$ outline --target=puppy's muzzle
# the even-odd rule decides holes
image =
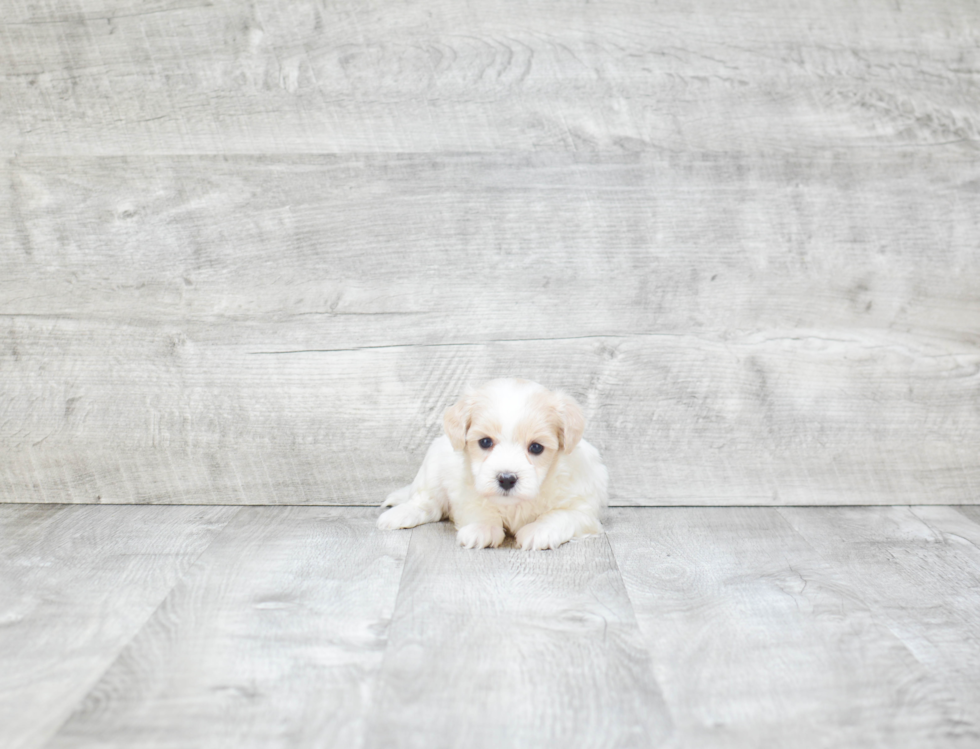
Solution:
[[[505,491],[508,491],[514,487],[518,480],[518,475],[511,473],[502,473],[497,476],[498,485]]]

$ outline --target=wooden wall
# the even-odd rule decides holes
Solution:
[[[168,0],[9,0],[0,23],[0,502],[373,504],[412,476],[447,407],[468,383],[519,374],[574,393],[587,409],[589,438],[605,453],[617,505],[980,503],[980,6],[972,0],[825,0],[809,3],[686,1],[257,0],[189,4]]]

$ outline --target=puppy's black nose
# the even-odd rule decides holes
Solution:
[[[518,480],[517,475],[510,473],[502,473],[498,475],[498,483],[503,490],[507,491],[514,487]]]

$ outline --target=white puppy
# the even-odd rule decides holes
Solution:
[[[413,483],[390,494],[382,506],[394,506],[377,519],[380,529],[409,528],[450,517],[456,525],[458,544],[470,548],[497,547],[504,541],[505,529],[515,535],[521,549],[553,549],[573,538],[602,532],[598,514],[607,506],[607,472],[595,447],[581,439],[585,424],[581,409],[571,397],[526,380],[498,379],[470,392],[444,413],[445,435],[434,440]]]

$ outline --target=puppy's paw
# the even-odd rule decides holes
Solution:
[[[519,529],[516,535],[516,543],[523,550],[535,550],[554,549],[567,542],[573,537],[569,529],[552,523],[542,522],[532,522]]]
[[[433,520],[425,510],[413,504],[400,504],[388,510],[380,515],[377,521],[377,527],[382,530],[405,529],[415,527]]]
[[[503,542],[505,534],[502,527],[480,523],[470,523],[458,529],[457,536],[457,543],[465,548],[476,549],[491,547],[497,547]]]
[[[407,501],[411,495],[411,486],[409,485],[394,491],[389,494],[381,505],[383,507],[391,507],[399,505]]]

